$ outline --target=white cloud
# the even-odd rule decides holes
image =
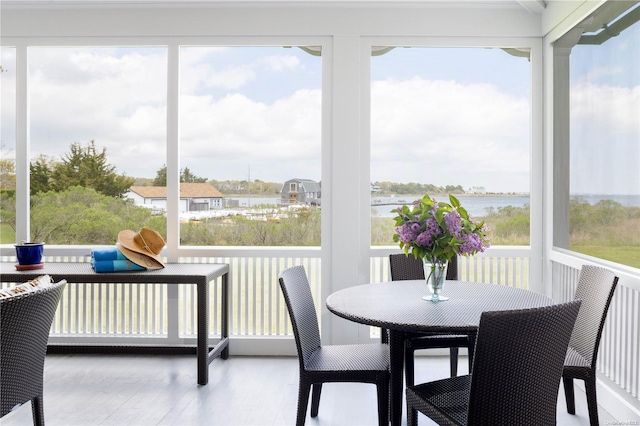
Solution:
[[[268,69],[273,71],[277,71],[290,70],[295,69],[300,66],[300,61],[298,57],[291,55],[275,55],[262,58],[261,62],[264,62]]]
[[[601,80],[603,78],[622,75],[624,73],[624,69],[620,66],[602,66],[591,68],[588,73],[580,77],[580,80],[584,82]]]
[[[630,87],[601,86],[586,83],[576,85],[571,92],[571,193],[640,194],[640,189],[640,145],[638,141],[640,137],[640,86]]]
[[[184,119],[181,123],[181,158],[183,163],[197,174],[208,173],[208,177],[218,179],[235,179],[244,178],[248,167],[262,171],[263,175],[254,174],[256,179],[282,181],[293,175],[319,179],[320,167],[320,91],[298,91],[288,98],[284,98],[270,105],[256,102],[240,94],[231,95],[219,100],[214,100],[210,97],[190,97],[183,100]],[[316,164],[311,168],[302,168],[295,170],[300,164]],[[216,164],[213,169],[204,159],[210,159],[209,164]]]
[[[58,158],[69,151],[69,145],[76,142],[85,144],[94,139],[98,147],[106,147],[109,160],[116,165],[119,171],[138,177],[141,171],[147,172],[147,165],[140,162],[139,157],[130,153],[132,148],[151,143],[156,145],[154,152],[164,153],[164,149],[157,149],[159,144],[164,145],[166,138],[166,67],[167,61],[165,49],[146,49],[144,55],[134,49],[35,49],[30,56],[32,71],[30,78],[31,128],[31,140],[32,158],[42,153]]]
[[[414,79],[403,81],[387,80],[372,85],[372,179],[377,180],[412,181],[442,185],[484,186],[495,191],[527,191],[529,187],[529,110],[528,101],[501,92],[493,86],[476,84],[464,85],[451,81]],[[35,154],[59,155],[67,152],[70,143],[94,140],[99,147],[106,147],[110,160],[122,171],[132,176],[154,177],[157,169],[166,163],[166,74],[166,55],[162,54],[115,53],[110,49],[89,49],[73,52],[70,60],[54,50],[45,49],[35,63],[38,71],[33,76],[32,119],[37,125],[33,132]],[[208,51],[206,56],[200,49],[187,49],[183,55],[186,62],[181,77],[181,167],[189,167],[196,175],[219,179],[243,179],[249,166],[256,179],[281,181],[293,177],[320,179],[320,136],[321,94],[319,90],[298,90],[271,103],[257,102],[238,92],[216,99],[205,87],[241,87],[256,76],[254,67],[266,64],[277,71],[299,67],[299,59],[289,55],[276,55],[241,66],[231,65],[225,70],[214,70],[204,61],[218,50]],[[70,81],[63,76],[74,76]]]
[[[372,179],[382,181],[412,181],[442,185],[483,186],[491,191],[528,191],[530,160],[530,99],[493,85],[414,77],[409,79],[376,81],[372,85],[371,131]],[[208,62],[229,48],[185,49],[181,57],[185,62],[181,70],[181,167],[188,167],[197,175],[218,179],[243,179],[249,166],[254,179],[282,181],[291,177],[320,179],[320,134],[321,94],[319,90],[287,90],[286,80],[277,89],[285,94],[274,101],[258,101],[244,94],[242,87],[260,81],[263,70],[280,72],[296,70],[304,66],[297,57],[288,54],[259,57],[214,69]],[[132,176],[154,177],[157,169],[166,163],[166,50],[160,49],[105,49],[36,49],[31,59],[31,129],[33,157],[41,153],[57,156],[68,152],[70,143],[96,141],[97,146],[106,147],[109,158],[120,170]],[[628,143],[640,133],[640,87],[625,88],[581,83],[574,86],[571,94],[573,127],[589,131],[572,130],[572,135],[594,144],[587,170],[618,170],[634,177],[631,163],[637,167],[636,149]],[[218,97],[225,90],[229,95]]]
[[[442,185],[484,186],[492,191],[527,191],[529,187],[529,100],[501,92],[494,86],[478,84],[463,85],[453,81],[414,79],[401,81],[387,80],[372,84],[372,176],[373,180],[412,181]],[[108,49],[75,49],[63,52],[44,48],[35,58],[32,79],[32,146],[35,154],[60,155],[66,153],[71,143],[95,140],[98,147],[106,147],[109,158],[120,171],[132,176],[154,177],[157,169],[166,163],[166,55],[162,49],[140,52]],[[301,67],[299,59],[291,55],[273,55],[241,65],[231,64],[223,70],[213,69],[207,61],[225,49],[206,49],[186,49],[182,52],[180,133],[181,167],[189,167],[196,175],[218,179],[243,179],[249,166],[255,179],[281,181],[293,177],[320,179],[320,138],[321,94],[319,90],[297,90],[270,103],[256,101],[238,92],[218,98],[205,88],[218,87],[233,90],[256,78],[256,66],[278,71]]]
[[[376,181],[398,181],[428,183],[439,185],[461,185],[466,189],[472,186],[485,186],[489,191],[529,191],[529,104],[527,99],[519,98],[502,92],[493,86],[480,84],[460,84],[453,81],[427,80],[416,77],[405,81],[388,80],[375,83],[372,88],[372,179]]]
[[[611,135],[635,133],[636,135],[640,133],[640,89],[640,85],[632,88],[609,86],[602,86],[586,83],[575,85],[571,92],[571,120],[578,127],[590,127]]]

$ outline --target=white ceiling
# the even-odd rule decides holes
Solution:
[[[53,7],[86,7],[133,6],[167,6],[184,7],[209,5],[214,6],[253,6],[257,5],[264,6],[281,6],[285,5],[312,6],[369,6],[392,7],[447,7],[451,8],[462,7],[496,8],[522,8],[531,13],[539,14],[543,12],[547,2],[560,0],[1,0],[2,7],[18,8]]]

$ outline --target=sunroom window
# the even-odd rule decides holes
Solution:
[[[167,50],[163,47],[29,47],[28,52],[28,70],[30,138],[31,239],[49,244],[77,244],[81,245],[114,244],[119,230],[150,226],[164,234],[166,222],[163,218],[153,217],[150,209],[133,205],[126,196],[131,185],[144,184],[166,161]]]
[[[194,211],[181,201],[180,216],[180,239],[182,245],[215,246],[320,246],[320,207],[308,197],[301,196],[290,202],[288,193],[298,191],[296,183],[285,184],[294,179],[312,180],[319,187],[321,180],[321,57],[307,53],[301,49],[277,47],[229,47],[185,46],[180,49],[180,169],[190,171],[202,188],[220,200],[220,207],[204,211]]]
[[[401,205],[408,205],[426,193],[440,201],[448,201],[448,194],[454,194],[473,217],[484,219],[489,227],[492,245],[530,245],[531,133],[530,64],[527,49],[398,47],[380,55],[372,55],[371,62],[371,177],[372,182],[371,245],[392,245],[393,225],[391,210]]]
[[[640,22],[640,5],[629,9],[629,2],[610,2],[607,13],[596,13],[570,53],[570,197],[569,212],[570,234],[567,248],[573,251],[630,266],[640,268],[640,119]]]

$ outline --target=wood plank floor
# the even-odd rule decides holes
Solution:
[[[210,380],[207,386],[196,385],[196,360],[194,356],[102,355],[49,355],[46,360],[44,401],[47,426],[138,425],[290,425],[295,423],[298,382],[298,366],[296,357],[247,357],[233,356],[226,360],[217,359],[210,365]],[[319,414],[315,419],[307,417],[307,425],[328,426],[376,425],[375,386],[365,384],[327,384],[323,388]],[[448,357],[417,357],[417,383],[445,377],[448,373]],[[566,413],[563,393],[561,388],[558,406],[558,425],[589,425],[584,393],[576,389],[577,415],[573,416]],[[30,403],[0,419],[1,426],[32,425]],[[601,409],[600,414],[601,425],[615,419]],[[466,373],[466,358],[460,357],[460,374]],[[431,421],[425,417],[419,417],[420,425],[433,425]]]

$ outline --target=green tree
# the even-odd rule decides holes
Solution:
[[[444,189],[446,193],[451,194],[460,194],[465,192],[461,185],[453,186],[455,185],[446,185]]]
[[[193,183],[201,183],[208,182],[206,178],[199,177],[192,173],[188,167],[182,169],[180,175],[180,182]],[[153,182],[153,186],[166,186],[167,178],[167,169],[165,164],[157,172],[155,178]]]
[[[167,177],[167,170],[166,165],[163,165],[157,172],[154,180],[152,185],[155,186],[166,187]]]
[[[3,243],[6,241],[5,236],[6,229],[3,228],[6,226],[10,227],[15,235],[16,210],[15,209],[16,202],[15,195],[15,190],[6,190],[2,189],[0,192],[0,229],[3,233],[0,239]]]
[[[33,195],[42,192],[47,192],[53,189],[50,178],[55,167],[55,164],[53,160],[44,155],[40,155],[36,160],[30,163],[30,194]]]
[[[142,207],[136,206],[128,200],[113,197],[102,194],[91,188],[75,186],[59,192],[51,191],[34,195],[31,200],[31,240],[36,241],[44,241],[48,244],[108,245],[116,243],[118,231],[125,229],[139,230],[144,226],[151,227],[166,236],[166,219],[161,216],[152,216],[150,210]]]
[[[181,171],[180,182],[199,183],[203,183],[207,181],[207,179],[205,178],[199,177],[193,174],[189,169],[189,168],[186,167]]]
[[[0,189],[7,190],[14,190],[16,185],[15,166],[15,160],[12,158],[8,158],[3,154],[1,159],[0,157]]]
[[[63,157],[61,162],[56,164],[52,172],[50,181],[53,191],[63,191],[73,186],[81,186],[87,188],[92,188],[104,195],[121,198],[133,183],[135,179],[117,174],[115,166],[108,164],[105,147],[99,152],[93,140],[85,148],[79,143],[73,143],[70,147],[70,153]]]

